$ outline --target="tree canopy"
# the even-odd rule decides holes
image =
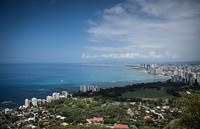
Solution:
[[[180,122],[181,126],[186,127],[188,129],[199,129],[200,125],[200,94],[196,93],[192,93],[194,94],[183,95],[185,96],[179,98],[177,102],[178,107],[182,112],[182,116],[180,120]]]

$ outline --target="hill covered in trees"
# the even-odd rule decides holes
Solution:
[[[115,87],[102,90],[98,92],[78,92],[73,94],[73,97],[59,99],[54,101],[29,108],[21,109],[15,109],[5,114],[2,110],[0,118],[0,128],[4,129],[11,128],[30,128],[34,125],[34,128],[59,129],[103,129],[112,127],[116,124],[123,124],[130,128],[139,129],[159,129],[163,128],[168,129],[198,129],[199,125],[200,103],[199,85],[190,85],[182,83],[173,83],[168,81],[166,82],[159,82],[135,84],[122,87]],[[94,119],[99,119],[102,121],[96,121],[90,122]]]
[[[74,94],[74,96],[91,97],[102,97],[108,99],[119,101],[139,101],[142,99],[150,99],[169,98],[180,97],[181,95],[182,94],[187,91],[199,91],[200,89],[200,85],[197,84],[191,85],[184,83],[174,83],[169,81],[171,80],[169,80],[165,82],[159,82],[143,83],[128,85],[124,87],[116,87],[104,89],[98,92],[79,92]]]

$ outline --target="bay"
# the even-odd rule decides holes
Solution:
[[[0,64],[0,108],[4,108],[9,107],[9,108],[19,106],[24,104],[24,99],[28,98],[29,100],[33,97],[40,98],[44,98],[48,95],[50,95],[54,92],[60,92],[64,90],[70,92],[75,92],[79,90],[79,86],[85,84],[89,84],[96,85],[100,87],[104,87],[123,86],[130,84],[143,82],[162,81],[169,78],[161,76],[150,75],[140,70],[134,70],[129,68],[124,65],[114,64]]]

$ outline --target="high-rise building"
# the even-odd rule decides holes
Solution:
[[[191,77],[189,81],[190,85],[191,85],[195,83],[195,78],[193,77],[192,78]]]
[[[200,84],[200,73],[197,73],[196,76],[198,84],[199,82]]]
[[[32,98],[32,104],[33,106],[37,106],[37,98],[33,97],[35,98]]]
[[[98,91],[101,89],[97,86],[91,85],[81,85],[80,88],[80,92],[84,92],[91,91],[93,92]]]
[[[42,104],[42,99],[38,99],[37,102],[38,104]]]
[[[86,92],[87,90],[85,85],[81,85],[80,88],[80,92]]]
[[[186,82],[189,82],[189,73],[187,72],[185,72],[185,76]]]
[[[54,93],[52,94],[53,100],[58,100],[60,97],[60,93]]]
[[[59,99],[60,97],[60,93],[56,93],[56,99]]]
[[[9,108],[5,108],[4,110],[5,114],[9,114],[10,110]]]
[[[27,99],[25,99],[25,106],[26,108],[30,107],[30,101]]]
[[[46,103],[46,99],[42,99],[42,102],[43,104]]]
[[[57,99],[56,98],[56,93],[53,93],[52,96],[53,100]]]
[[[46,100],[48,103],[52,102],[53,99],[52,96],[48,96],[47,95]]]
[[[64,98],[67,98],[68,96],[68,92],[64,91],[62,91],[62,96],[63,94]]]

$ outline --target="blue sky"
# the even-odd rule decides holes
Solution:
[[[62,63],[73,62],[124,61],[128,62],[169,61],[193,61],[200,60],[199,52],[200,44],[200,2],[195,0],[153,0],[151,1],[145,0],[74,0],[1,0],[0,4],[0,62],[24,63]]]

